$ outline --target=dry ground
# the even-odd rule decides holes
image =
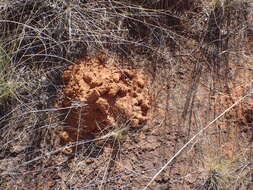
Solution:
[[[43,190],[59,189],[88,190],[99,189],[110,190],[125,189],[133,190],[138,189],[171,190],[231,190],[253,190],[252,156],[253,124],[253,63],[252,28],[251,24],[252,14],[250,1],[234,1],[230,4],[225,1],[208,1],[196,4],[192,7],[164,7],[172,12],[166,12],[160,4],[153,11],[144,1],[132,2],[131,7],[128,1],[102,1],[98,3],[87,2],[76,4],[66,5],[60,1],[48,1],[48,7],[40,0],[38,6],[30,1],[20,4],[16,1],[10,1],[2,7],[0,19],[1,32],[0,55],[0,137],[0,189],[38,189]],[[142,68],[151,78],[151,84],[146,87],[152,98],[150,114],[151,118],[145,126],[137,130],[116,131],[116,134],[89,140],[81,140],[72,144],[67,144],[61,141],[58,135],[66,127],[65,114],[55,108],[55,101],[63,96],[64,85],[61,79],[64,70],[76,61],[70,57],[81,57],[87,55],[94,57],[101,51],[117,63],[118,67],[129,66],[133,68]],[[119,129],[127,127],[127,122],[118,122]],[[157,13],[162,14],[158,24],[156,19]],[[69,151],[69,147],[76,147],[76,152]],[[83,18],[91,18],[90,23]],[[47,18],[54,20],[48,23]],[[85,7],[85,14],[81,12]]]

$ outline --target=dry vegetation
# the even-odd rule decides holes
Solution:
[[[253,129],[253,2],[249,0],[208,0],[204,1],[190,0],[179,1],[171,0],[151,1],[143,0],[0,0],[0,189],[38,189],[113,190],[123,189],[186,190],[253,190],[252,153]],[[101,134],[91,138],[74,138],[78,141],[62,142],[64,132],[69,131],[68,114],[75,110],[85,123],[91,121],[81,111],[87,102],[73,100],[64,91],[69,84],[64,83],[63,72],[88,56],[99,60],[101,53],[114,62],[114,68],[141,69],[151,78],[151,84],[145,86],[151,99],[150,118],[144,126],[132,129],[129,124],[132,119],[131,114],[127,114],[127,118],[121,119],[120,114],[115,126],[107,126],[108,130],[101,130]],[[69,100],[67,107],[56,107],[56,101]],[[96,133],[100,128],[99,123],[92,121],[97,124]]]

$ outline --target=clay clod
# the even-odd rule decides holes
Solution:
[[[122,69],[113,65],[113,63],[104,64],[104,62],[98,59],[85,58],[85,60],[81,61],[75,65],[69,67],[64,73],[63,79],[66,85],[64,89],[65,97],[62,106],[67,107],[73,105],[73,102],[80,102],[87,106],[75,108],[68,110],[66,122],[67,122],[68,126],[67,130],[72,139],[76,139],[77,133],[73,131],[78,131],[78,135],[83,138],[94,137],[102,132],[115,127],[119,122],[128,123],[132,127],[137,127],[147,122],[148,118],[148,111],[150,107],[150,98],[145,88],[149,83],[144,73],[141,69]]]

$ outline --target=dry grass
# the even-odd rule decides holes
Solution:
[[[173,1],[161,1],[157,4],[153,1],[101,1],[33,0],[9,1],[0,2],[0,189],[146,189],[179,189],[218,190],[238,189],[243,190],[252,189],[252,120],[248,119],[246,123],[230,112],[252,104],[252,70],[253,66],[252,37],[252,3],[248,0],[221,0],[197,1],[189,6],[173,6]],[[99,50],[118,61],[119,65],[126,64],[135,67],[143,67],[154,78],[150,90],[153,97],[153,118],[148,125],[138,131],[128,130],[127,123],[120,123],[117,129],[97,139],[83,140],[67,145],[61,142],[57,135],[65,125],[64,116],[54,106],[56,100],[62,96],[62,73],[68,65],[74,64],[75,60],[87,55],[94,56]],[[218,111],[215,101],[221,95],[234,96],[231,93],[236,86],[243,86],[246,90],[242,93],[238,92],[238,96],[231,98],[232,102],[219,105],[222,111]],[[234,109],[228,108],[235,103],[239,104]],[[76,152],[68,152],[74,147]]]

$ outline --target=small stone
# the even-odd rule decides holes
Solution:
[[[93,163],[95,161],[91,159],[87,159],[85,163],[88,165]]]

